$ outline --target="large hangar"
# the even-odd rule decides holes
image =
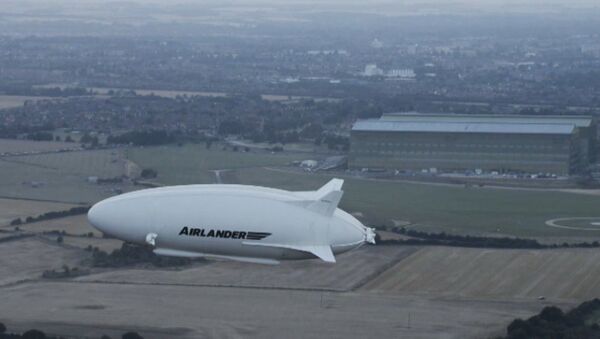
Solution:
[[[578,173],[596,160],[596,123],[593,118],[586,116],[536,116],[514,115],[470,115],[448,114],[388,113],[377,119],[359,120],[353,125],[350,142],[349,167],[357,169],[418,170],[435,168],[440,171],[460,171],[481,169],[487,171],[535,173],[549,173],[559,175],[566,175]]]

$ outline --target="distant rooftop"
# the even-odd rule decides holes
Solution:
[[[460,123],[490,123],[495,124],[499,123],[520,124],[571,124],[577,127],[589,127],[594,119],[590,116],[572,115],[494,115],[490,114],[486,115],[470,114],[443,114],[429,113],[403,112],[401,113],[385,113],[380,120],[385,121],[411,122]]]
[[[387,119],[370,119],[357,121],[353,126],[352,131],[411,132],[436,132],[459,133],[487,133],[510,134],[572,134],[577,126],[572,123],[541,123],[525,122],[521,121],[517,122],[506,122],[502,121],[480,122],[476,120],[473,122],[460,119],[456,120],[436,119],[428,119],[420,121]]]

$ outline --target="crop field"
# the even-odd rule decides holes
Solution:
[[[295,160],[303,159],[306,155],[273,154],[265,152],[258,153],[254,152],[245,153],[243,152],[223,151],[220,145],[215,144],[208,150],[204,144],[189,144],[180,147],[176,146],[167,146],[144,148],[132,148],[127,151],[127,158],[137,164],[142,168],[151,168],[158,171],[158,181],[164,184],[194,184],[215,183],[215,170],[230,170],[266,166],[280,166],[285,165]]]
[[[89,246],[96,247],[105,252],[110,253],[114,250],[122,247],[123,241],[115,239],[95,237],[87,238],[89,237],[83,237],[63,236],[63,244],[80,248],[85,250]]]
[[[600,293],[600,252],[595,249],[518,250],[478,249],[441,247],[424,247],[398,263],[393,267],[365,285],[364,290],[386,293],[415,294],[443,296],[454,296],[498,299],[511,298],[534,299],[542,296],[553,299],[572,300],[585,300],[597,297]]]
[[[64,149],[71,149],[78,146],[78,144],[61,142],[43,141],[20,140],[10,139],[0,139],[0,154],[10,153],[11,154],[19,153],[36,152],[45,152],[56,151]]]
[[[500,303],[476,301],[428,298],[368,293],[338,293],[250,288],[227,288],[146,284],[118,284],[57,282],[30,283],[4,288],[0,296],[0,316],[8,328],[33,326],[49,333],[68,333],[73,336],[97,337],[103,333],[118,337],[124,329],[137,331],[145,338],[357,338],[465,339],[487,338],[500,333],[507,323],[516,317],[529,317],[543,307],[537,302],[524,302],[504,301]]]
[[[230,261],[210,261],[177,271],[169,270],[154,270],[132,269],[104,272],[76,279],[80,281],[173,284],[205,286],[228,286],[274,288],[284,288],[316,290],[349,291],[367,281],[399,260],[413,253],[416,249],[412,247],[391,247],[365,246],[360,249],[336,256],[337,263],[333,265],[316,260],[284,261],[277,266],[245,263]]]
[[[82,258],[81,251],[67,249],[51,243],[35,238],[29,238],[22,240],[5,242],[0,247],[0,257],[2,257],[2,265],[0,265],[0,286],[5,285],[27,279],[39,279],[44,270],[53,269],[59,269],[64,265],[77,266]]]
[[[75,206],[76,205],[51,202],[27,200],[15,199],[4,199],[0,198],[0,227],[8,224],[13,220],[17,218],[24,218],[30,216],[37,216],[46,212],[66,210]]]
[[[114,194],[111,190],[117,188],[127,191],[134,188],[126,184],[104,185],[97,185],[86,181],[89,176],[96,176],[102,178],[108,178],[125,175],[125,160],[119,155],[119,151],[101,150],[103,151],[89,151],[43,154],[5,158],[0,160],[0,191],[4,197],[12,197],[36,199],[75,203],[91,203]]]
[[[63,231],[70,235],[86,235],[91,232],[96,236],[102,236],[102,234],[90,225],[85,214],[72,216],[62,218],[47,220],[19,225],[19,228],[24,231],[36,233],[40,233],[54,231]],[[9,226],[8,228],[13,228]]]

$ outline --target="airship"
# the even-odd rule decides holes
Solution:
[[[375,244],[375,230],[365,226],[353,216],[337,207],[343,195],[341,179],[333,179],[316,191],[289,191],[258,186],[217,184],[172,186],[147,189],[118,195],[96,203],[88,212],[88,219],[93,226],[105,234],[128,242],[150,246],[157,255],[173,256],[193,258],[200,257],[210,257],[265,264],[276,264],[283,260],[320,259],[329,263],[336,263],[335,255],[357,248],[366,243]]]

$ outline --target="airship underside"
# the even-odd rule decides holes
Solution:
[[[188,257],[213,257],[260,263],[276,264],[280,260],[291,260],[319,258],[327,262],[335,262],[335,255],[358,247],[366,242],[374,243],[375,234],[373,229],[365,227],[355,218],[337,207],[343,193],[341,189],[343,180],[333,179],[317,191],[303,192],[293,192],[256,186],[236,185],[196,185],[176,186],[148,189],[120,195],[99,202],[90,209],[88,217],[92,225],[108,235],[130,242],[152,246],[155,253],[161,255]]]

